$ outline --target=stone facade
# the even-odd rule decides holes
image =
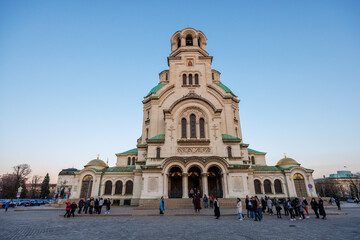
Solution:
[[[220,81],[220,72],[211,68],[213,57],[206,52],[207,39],[203,32],[190,28],[186,28],[175,33],[171,39],[171,54],[167,57],[169,69],[159,73],[159,83],[144,97],[142,135],[137,141],[137,148],[118,154],[116,167],[109,167],[99,159],[92,160],[80,171],[75,171],[67,181],[71,186],[72,198],[85,197],[85,185],[92,196],[102,196],[117,199],[128,199],[135,205],[144,200],[159,198],[188,198],[190,189],[199,189],[201,194],[205,193],[224,198],[244,197],[248,195],[267,195],[283,197],[308,196],[316,196],[314,188],[308,188],[309,184],[314,185],[312,174],[313,170],[303,168],[295,160],[288,158],[281,159],[276,166],[266,166],[265,153],[248,148],[249,144],[244,143],[241,129],[239,113],[239,101],[236,95]],[[59,174],[59,183],[70,176]],[[90,176],[87,181],[83,181],[85,176]]]

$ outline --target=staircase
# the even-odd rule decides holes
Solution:
[[[168,199],[165,199],[165,208],[168,209],[192,209],[194,208],[193,201],[192,199],[172,198]],[[159,209],[160,204],[160,200],[159,199],[156,199],[152,200],[148,200],[144,202],[140,203],[140,205],[136,208],[134,209],[138,210]],[[225,209],[237,208],[236,207],[236,199],[229,199],[219,198],[219,200],[220,208]],[[204,208],[202,198],[201,200],[201,207]],[[210,203],[209,206],[210,208]]]

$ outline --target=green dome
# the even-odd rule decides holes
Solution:
[[[90,161],[84,166],[87,167],[108,167],[106,163],[102,160],[98,159],[94,159]]]
[[[286,158],[286,157],[281,159],[277,162],[276,166],[283,166],[287,165],[292,166],[299,165],[297,166],[301,165],[295,160],[291,158]]]

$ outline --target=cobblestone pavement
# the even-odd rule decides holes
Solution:
[[[11,208],[7,213],[0,209],[0,239],[118,239],[122,238],[131,239],[250,239],[360,239],[360,233],[359,225],[360,219],[360,208],[342,210],[349,215],[330,215],[327,220],[316,219],[313,217],[303,220],[289,221],[288,218],[278,219],[274,216],[265,216],[262,222],[255,222],[248,219],[241,221],[237,220],[235,216],[224,216],[217,220],[212,216],[197,215],[191,216],[150,216],[112,217],[106,216],[65,218],[61,217],[62,211],[15,211]]]

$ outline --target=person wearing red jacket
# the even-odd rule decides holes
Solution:
[[[66,202],[66,213],[64,215],[64,219],[66,216],[70,217],[71,203],[70,202]]]

